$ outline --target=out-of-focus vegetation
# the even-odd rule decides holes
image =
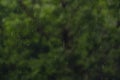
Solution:
[[[120,0],[0,0],[0,80],[120,80]]]

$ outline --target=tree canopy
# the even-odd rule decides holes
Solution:
[[[120,32],[120,0],[0,0],[0,79],[3,80],[120,80],[120,36],[119,38]]]

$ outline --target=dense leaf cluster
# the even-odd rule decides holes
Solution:
[[[0,80],[120,80],[120,36],[119,38],[120,32],[120,0],[0,0]]]

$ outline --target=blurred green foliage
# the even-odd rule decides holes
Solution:
[[[0,80],[120,80],[120,36],[119,38],[120,32],[120,0],[0,0]]]

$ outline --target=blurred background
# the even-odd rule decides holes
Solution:
[[[120,0],[0,0],[0,80],[120,80],[120,22]]]

